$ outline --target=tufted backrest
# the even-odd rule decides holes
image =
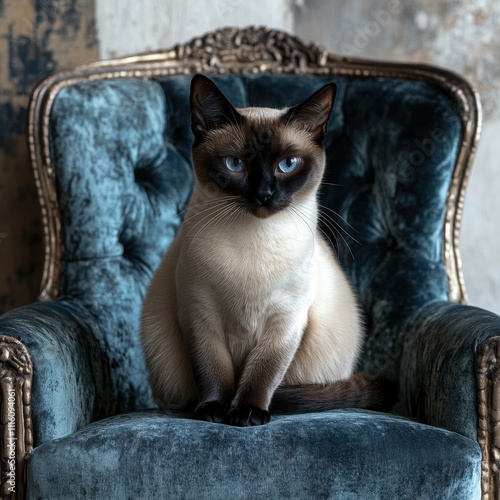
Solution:
[[[139,322],[141,305],[149,280],[177,231],[192,185],[190,154],[192,140],[188,99],[190,76],[173,76],[147,80],[124,78],[83,82],[61,88],[51,109],[49,129],[50,155],[56,178],[64,252],[58,300],[76,301],[88,310],[92,328],[109,361],[112,392],[128,409],[153,405],[139,341]],[[326,139],[327,171],[321,194],[324,228],[360,298],[368,330],[361,368],[397,376],[400,344],[405,332],[405,323],[415,310],[433,299],[447,299],[448,287],[443,260],[443,230],[446,199],[460,143],[461,127],[453,102],[439,88],[423,82],[386,78],[339,78],[337,99]],[[324,76],[256,74],[216,76],[212,77],[236,107],[254,106],[282,107],[297,103],[332,78]]]

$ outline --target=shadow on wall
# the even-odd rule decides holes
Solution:
[[[29,159],[27,140],[27,110],[30,94],[37,81],[55,70],[97,59],[98,51],[95,27],[94,0],[22,0],[10,1],[0,0],[0,264],[0,314],[20,305],[33,301],[38,296],[43,263],[43,232],[37,194]]]

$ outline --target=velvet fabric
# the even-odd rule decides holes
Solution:
[[[480,345],[489,338],[500,336],[500,322],[497,314],[475,307],[436,301],[421,308],[410,320],[403,349],[400,376],[400,412],[430,425],[443,427],[473,439],[477,437],[477,420],[475,416],[477,405],[474,363],[474,354]]]
[[[240,428],[191,420],[154,411],[124,414],[97,422],[68,437],[41,445],[31,459],[28,480],[28,500],[55,499],[64,491],[64,498],[121,499],[340,499],[479,499],[480,452],[475,441],[446,430],[428,426],[398,417],[363,411],[338,411],[319,414],[275,417],[268,425],[254,428]]]
[[[34,438],[37,445],[72,433],[95,420],[123,409],[124,403],[120,401],[110,392],[109,377],[110,366],[107,359],[99,347],[90,324],[86,319],[87,314],[84,308],[69,302],[58,301],[49,303],[36,303],[16,309],[0,317],[0,334],[20,339],[26,345],[31,356],[34,368],[32,403]]]
[[[141,302],[153,273],[177,231],[192,187],[190,119],[188,97],[190,76],[177,76],[155,80],[123,79],[77,83],[58,91],[50,116],[50,153],[55,174],[61,218],[64,253],[59,297],[56,302],[26,306],[0,318],[0,334],[18,337],[27,345],[34,363],[33,412],[36,445],[28,465],[30,498],[77,498],[85,493],[94,498],[148,498],[138,491],[184,498],[206,486],[211,498],[246,497],[250,483],[256,496],[299,498],[416,498],[476,498],[478,494],[480,457],[474,431],[477,423],[473,376],[474,350],[483,339],[498,334],[499,317],[485,312],[447,303],[448,290],[442,248],[445,204],[462,132],[455,106],[443,91],[423,82],[381,78],[337,79],[338,92],[326,139],[327,171],[321,193],[324,228],[359,296],[368,332],[359,368],[374,373],[382,373],[401,385],[401,400],[397,410],[421,423],[376,413],[346,411],[274,418],[269,426],[258,429],[233,429],[160,413],[131,413],[102,421],[106,417],[154,406],[139,340]],[[238,107],[254,105],[281,107],[298,103],[328,81],[328,77],[265,74],[213,77],[224,93]]]

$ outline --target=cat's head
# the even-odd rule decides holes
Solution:
[[[300,104],[282,110],[267,108],[235,108],[225,97],[212,80],[202,75],[197,75],[192,78],[190,95],[192,128],[195,139],[193,146],[193,161],[196,178],[201,188],[216,185],[221,196],[237,196],[243,208],[260,218],[267,217],[287,207],[295,200],[308,196],[315,196],[325,168],[325,155],[322,143],[325,137],[328,122],[334,103],[337,86],[333,82],[325,85]]]

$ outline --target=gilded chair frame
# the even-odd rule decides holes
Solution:
[[[56,299],[63,252],[60,233],[61,223],[56,193],[55,174],[50,158],[49,139],[49,118],[54,99],[62,88],[84,81],[129,78],[151,78],[163,76],[200,73],[233,74],[273,73],[323,75],[363,78],[378,77],[400,78],[424,81],[442,88],[456,104],[462,125],[462,138],[446,203],[443,237],[443,253],[449,287],[449,300],[466,304],[466,293],[458,244],[466,186],[477,147],[481,128],[481,107],[478,95],[468,82],[455,73],[429,65],[387,62],[352,58],[333,54],[314,44],[305,44],[299,39],[284,32],[263,28],[249,27],[244,29],[224,28],[166,50],[80,65],[73,69],[57,72],[42,80],[33,91],[29,111],[29,149],[40,202],[43,223],[45,255],[40,300]],[[16,393],[17,476],[15,498],[24,498],[26,460],[33,446],[31,419],[30,393],[32,369],[29,354],[21,343],[8,337],[0,337],[0,387],[3,394],[1,432],[4,437],[1,446],[2,459],[9,456],[7,436],[9,409],[4,395],[13,387]],[[500,397],[496,377],[500,348],[499,338],[495,337],[481,346],[476,355],[479,418],[478,427],[478,438],[483,453],[482,476],[482,498],[500,498],[500,484],[496,464],[500,456],[500,416],[496,402]],[[8,477],[2,470],[1,491],[5,493]]]

